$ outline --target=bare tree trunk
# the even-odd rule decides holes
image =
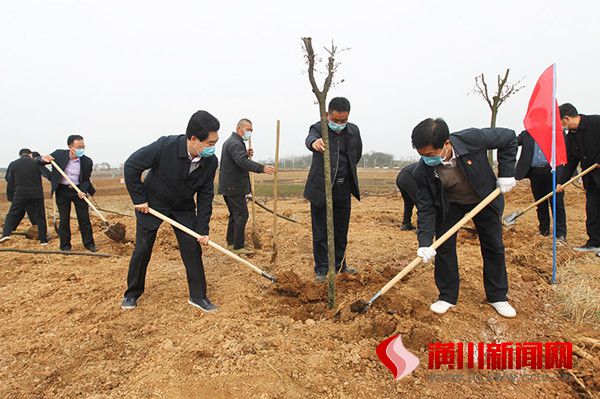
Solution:
[[[498,111],[498,107],[496,107],[492,109],[490,127],[492,128],[496,127],[496,122]],[[488,157],[489,163],[493,168],[493,150],[488,150]]]

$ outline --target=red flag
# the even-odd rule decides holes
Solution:
[[[552,114],[553,92],[554,64],[544,71],[538,80],[531,97],[526,115],[524,119],[524,127],[537,143],[541,149],[549,163],[551,163],[552,147]],[[561,125],[558,103],[554,100],[555,111],[556,115],[556,165],[562,165],[567,163],[566,147]]]

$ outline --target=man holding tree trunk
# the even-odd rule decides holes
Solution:
[[[434,236],[439,238],[498,187],[503,194],[509,191],[517,184],[514,175],[518,142],[514,131],[502,128],[468,129],[450,134],[445,120],[429,118],[418,124],[412,131],[412,145],[422,157],[413,173],[418,187],[417,199],[418,235],[419,248],[416,254],[426,262],[435,258],[434,275],[440,298],[429,307],[435,314],[443,314],[456,305],[459,293],[459,277],[456,244],[456,233],[436,249],[431,247]],[[500,195],[478,213],[473,219],[479,237],[483,261],[483,279],[487,302],[503,317],[516,317],[516,311],[507,301],[508,286],[502,230],[501,217],[504,206],[504,197]],[[497,149],[498,177],[494,174],[487,157],[487,151]]]
[[[346,264],[346,253],[347,239],[351,209],[351,194],[360,201],[360,196],[357,172],[357,165],[362,156],[362,142],[358,126],[348,122],[350,103],[346,98],[336,97],[330,101],[327,112],[331,170],[333,203],[333,214],[336,272],[353,273],[358,272]],[[323,155],[325,148],[322,136],[321,122],[317,122],[310,127],[305,143],[308,149],[314,153],[303,196],[311,202],[311,220],[312,224],[314,267],[317,282],[325,282],[328,270],[326,209],[324,179],[324,159]]]

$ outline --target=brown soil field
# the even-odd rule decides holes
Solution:
[[[526,214],[504,232],[511,301],[519,315],[514,319],[501,319],[485,301],[482,280],[482,262],[477,237],[461,230],[458,248],[461,277],[461,292],[458,305],[443,316],[435,316],[427,307],[437,298],[432,265],[421,265],[378,300],[366,314],[352,313],[349,305],[358,298],[367,300],[416,256],[417,244],[414,232],[399,231],[403,201],[394,188],[396,170],[382,171],[361,171],[365,199],[353,202],[347,258],[350,265],[360,269],[360,275],[337,277],[338,301],[342,306],[338,316],[326,310],[326,287],[313,282],[309,203],[291,195],[278,203],[281,212],[300,221],[299,225],[278,220],[278,261],[271,263],[272,216],[261,210],[257,210],[258,231],[263,248],[248,260],[281,279],[275,285],[209,247],[203,251],[210,299],[220,307],[218,312],[207,315],[187,304],[187,284],[172,228],[162,224],[147,274],[146,289],[137,309],[123,312],[120,308],[133,243],[117,244],[102,233],[98,217],[94,218],[96,242],[101,252],[119,255],[111,258],[9,253],[0,252],[0,379],[1,398],[401,398],[438,398],[450,394],[463,398],[542,398],[598,397],[600,390],[600,349],[581,342],[582,337],[599,338],[600,257],[572,252],[571,247],[585,242],[584,192],[574,187],[567,192],[568,245],[558,247],[559,284],[551,285],[551,239],[538,235],[535,210]],[[578,379],[561,378],[560,370],[520,370],[524,377],[543,373],[547,378],[506,381],[464,381],[432,380],[431,375],[454,375],[456,370],[427,370],[429,342],[571,341],[583,350],[573,358],[573,373]],[[400,333],[407,348],[420,358],[421,365],[410,375],[397,382],[377,357],[375,349],[382,339]],[[122,184],[116,179],[95,181],[98,192],[95,199],[101,207],[133,215],[132,206]],[[222,198],[217,196],[211,223],[211,239],[223,246],[227,214]],[[507,213],[526,206],[533,200],[526,180],[507,196]],[[39,243],[16,235],[0,248],[40,249]],[[125,223],[129,240],[135,238],[135,219],[109,213],[109,221]],[[282,173],[282,185],[301,186],[307,171]],[[84,250],[73,220],[73,250]],[[48,249],[59,249],[53,229]],[[471,370],[463,374],[488,376],[491,372]],[[9,203],[0,201],[0,214],[4,217]],[[578,302],[574,300],[584,289],[589,295]],[[268,187],[268,180],[261,176],[257,184]],[[248,243],[250,247],[251,223],[247,224]],[[29,226],[25,220],[19,230]]]

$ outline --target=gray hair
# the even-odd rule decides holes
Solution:
[[[243,118],[237,123],[236,130],[241,128],[245,126],[247,124],[252,125],[252,123],[249,119]]]

